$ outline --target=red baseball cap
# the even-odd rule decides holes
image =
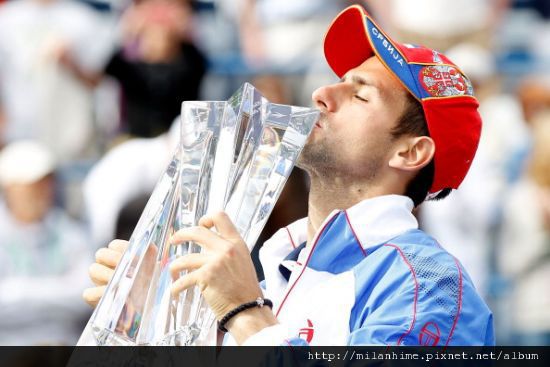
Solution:
[[[421,46],[398,43],[391,39],[376,23],[364,8],[358,5],[353,5],[342,11],[333,21],[326,34],[324,42],[324,51],[327,62],[335,73],[341,78],[349,70],[358,66],[368,58],[376,56],[402,84],[422,105],[430,135],[435,143],[435,154],[434,159],[435,171],[430,193],[436,193],[445,188],[458,188],[468,171],[476,152],[481,132],[481,118],[477,110],[479,105],[473,94],[472,84],[460,69],[445,56],[434,50]]]

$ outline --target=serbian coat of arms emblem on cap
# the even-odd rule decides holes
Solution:
[[[421,69],[419,75],[419,79],[422,86],[431,96],[436,97],[458,96],[465,95],[473,95],[473,89],[470,82],[459,70],[452,66],[446,65],[429,65]]]

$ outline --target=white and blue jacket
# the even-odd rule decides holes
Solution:
[[[492,314],[477,292],[461,264],[432,238],[418,229],[418,223],[412,214],[413,204],[408,197],[392,195],[365,200],[346,210],[334,211],[324,222],[310,246],[306,247],[307,219],[302,219],[278,231],[261,249],[260,256],[265,276],[262,286],[265,296],[274,302],[273,310],[281,324],[264,329],[247,340],[245,345],[438,345],[494,345]]]

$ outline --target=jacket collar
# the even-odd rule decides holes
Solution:
[[[304,249],[305,253],[299,257],[306,259],[305,265],[315,270],[339,273],[348,270],[360,261],[378,246],[403,233],[418,228],[417,219],[412,215],[413,204],[410,198],[398,195],[388,195],[369,199],[360,202],[346,210],[335,210],[326,218],[309,246]],[[270,277],[277,278],[282,282],[279,266],[286,256],[307,239],[307,218],[303,218],[280,230],[269,240],[265,242],[260,251],[260,260],[262,264],[267,283]]]

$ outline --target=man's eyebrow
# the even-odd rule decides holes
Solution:
[[[373,88],[380,92],[380,90],[377,85],[369,81],[369,80],[358,75],[352,75],[351,77],[351,81],[355,84],[362,86],[372,87]],[[343,76],[340,80],[340,82],[344,82],[349,79],[348,78],[347,76]]]

